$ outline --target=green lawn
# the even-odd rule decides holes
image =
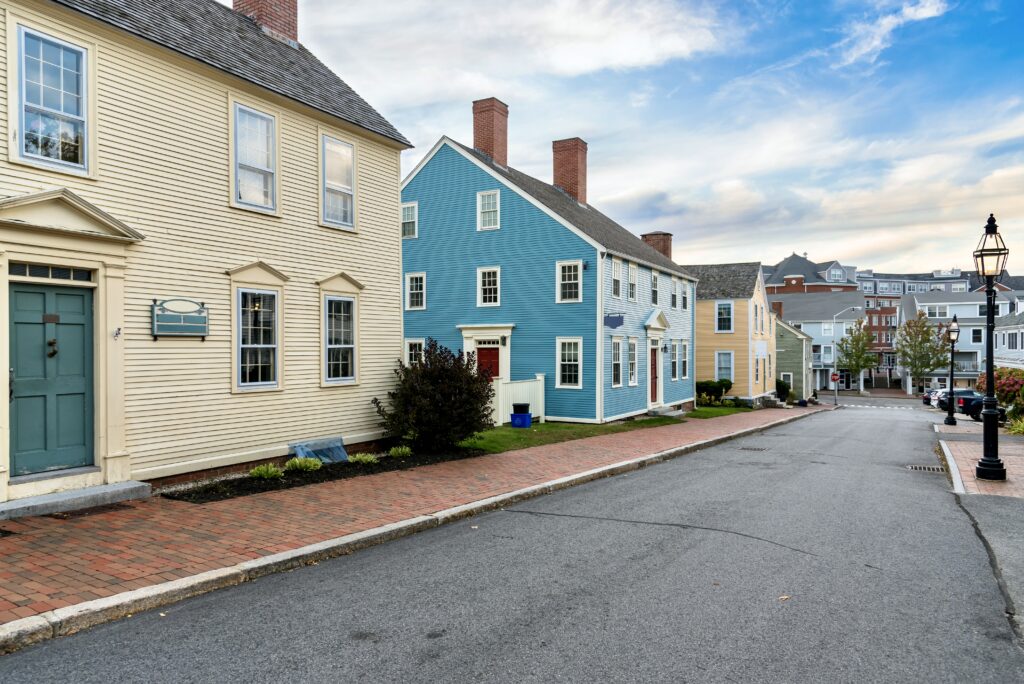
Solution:
[[[461,445],[468,448],[481,449],[488,453],[495,453],[607,434],[611,434],[680,423],[681,419],[669,417],[651,417],[600,425],[594,424],[559,423],[552,422],[542,423],[535,423],[528,429],[505,426],[493,428],[483,433],[476,438],[468,440]]]
[[[686,414],[686,418],[708,419],[738,413],[748,412],[753,409],[742,407],[699,407],[694,410]]]

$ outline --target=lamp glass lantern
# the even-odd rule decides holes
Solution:
[[[952,344],[956,344],[960,334],[960,328],[956,314],[954,316],[946,331],[948,340]]]
[[[978,275],[982,277],[997,277],[1001,275],[1006,265],[1009,251],[998,231],[998,227],[993,215],[990,215],[985,228],[985,232],[973,254]]]

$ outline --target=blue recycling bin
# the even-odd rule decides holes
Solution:
[[[532,414],[528,413],[511,413],[511,426],[514,428],[530,428],[532,425]]]

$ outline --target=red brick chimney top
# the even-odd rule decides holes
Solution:
[[[655,231],[641,236],[642,240],[649,245],[671,260],[673,258],[672,253],[673,234],[662,231]]]
[[[474,148],[488,156],[496,163],[502,166],[508,166],[507,139],[508,105],[494,97],[473,101],[473,122]]]
[[[587,143],[578,137],[567,139],[552,142],[553,156],[553,184],[564,191],[582,204],[587,204]]]
[[[297,22],[298,14],[297,0],[233,0],[233,9],[238,12],[250,17],[266,32],[275,38],[298,42]]]

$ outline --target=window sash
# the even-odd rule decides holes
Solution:
[[[353,145],[324,134],[321,139],[323,192],[322,197],[322,219],[324,223],[349,227],[354,226],[354,190],[355,168],[355,149]]]
[[[657,272],[652,271],[651,280],[651,301],[652,305],[657,305],[658,303],[659,286],[658,285],[658,276]]]
[[[612,340],[611,351],[612,387],[621,387],[622,383],[622,344],[620,340]]]
[[[278,346],[279,300],[277,291],[239,288],[237,303],[238,329],[238,385],[242,387],[276,386],[278,381]]]
[[[406,340],[406,361],[407,365],[411,365],[422,362],[424,347],[424,342],[420,340]]]
[[[499,192],[495,190],[478,193],[477,199],[478,205],[478,230],[491,230],[500,228],[500,201]]]
[[[681,379],[688,379],[689,376],[688,351],[689,346],[687,341],[683,341],[680,346],[681,366]]]
[[[733,307],[731,303],[723,302],[716,305],[716,332],[731,332],[733,328]]]
[[[671,380],[679,380],[678,372],[679,368],[679,346],[678,342],[674,341],[671,344]]]
[[[406,279],[406,310],[417,310],[426,308],[426,278],[425,274],[407,274]]]
[[[418,236],[418,204],[414,203],[403,204],[401,208],[401,238],[414,238]]]
[[[561,388],[582,388],[582,365],[581,342],[577,340],[558,339],[558,367],[557,386]]]
[[[621,298],[622,270],[622,261],[612,260],[612,296],[616,298]]]
[[[581,272],[582,270],[580,262],[557,262],[558,274],[558,296],[557,301],[561,303],[566,302],[582,302]]]
[[[723,379],[732,380],[733,364],[733,357],[731,353],[725,352],[716,352],[716,380],[721,380]]]
[[[19,145],[19,157],[75,169],[86,169],[88,156],[87,95],[87,53],[86,49],[20,26],[18,49],[21,141]],[[78,161],[65,158],[73,150]],[[67,89],[66,79],[73,81],[72,90]],[[69,57],[78,63],[65,63]]]
[[[324,318],[325,362],[325,377],[328,382],[350,382],[355,380],[356,372],[356,303],[353,297],[327,296],[325,300]]]
[[[243,205],[272,210],[276,208],[276,122],[273,116],[236,103],[234,114],[235,201]]]
[[[478,306],[500,306],[500,269],[496,268],[483,268],[478,270],[477,280]]]
[[[629,267],[628,298],[629,301],[636,301],[637,297],[637,268],[635,264],[630,264]]]
[[[628,380],[630,385],[637,385],[638,344],[636,339],[630,339],[628,345]]]

